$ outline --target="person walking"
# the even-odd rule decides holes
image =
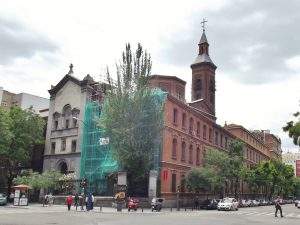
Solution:
[[[86,207],[87,211],[89,211],[93,209],[94,197],[92,194],[93,193],[89,193],[87,197],[86,198]]]
[[[79,197],[79,204],[82,211],[84,210],[85,198],[84,193],[82,193]]]
[[[277,215],[278,209],[280,212],[281,217],[283,217],[281,204],[281,200],[279,196],[275,199],[275,217],[277,217]]]
[[[77,210],[77,208],[79,204],[79,197],[78,193],[76,193],[74,199],[74,205],[76,208],[76,212]]]
[[[70,211],[72,203],[73,203],[73,199],[72,195],[68,195],[66,199],[66,203],[68,208],[68,211]]]

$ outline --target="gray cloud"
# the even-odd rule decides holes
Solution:
[[[5,18],[0,17],[0,65],[8,64],[17,58],[29,58],[33,56],[37,53],[45,53],[47,54],[52,53],[58,50],[58,48],[56,45],[41,34],[39,34],[26,27],[22,24],[16,21],[9,20]]]
[[[186,25],[193,28],[187,33],[179,33],[170,40],[165,40],[165,45],[160,56],[161,60],[165,60],[165,62],[181,66],[185,66],[191,64],[195,58],[197,53],[197,42],[199,41],[201,33],[200,22],[204,16],[208,20],[207,38],[210,44],[210,56],[221,71],[229,75],[234,79],[244,83],[255,84],[279,81],[293,75],[295,71],[293,71],[286,66],[286,60],[300,54],[300,31],[299,27],[300,15],[299,11],[300,7],[300,1],[296,0],[283,1],[281,0],[262,0],[258,1],[244,0],[234,0],[220,9],[213,11],[207,11],[199,12],[191,16],[191,23]]]

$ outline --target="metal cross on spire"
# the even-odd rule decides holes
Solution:
[[[205,20],[205,19],[204,17],[201,23],[201,27],[202,25],[203,32],[205,32],[205,23],[209,21]]]
[[[73,64],[71,63],[69,67],[69,70],[68,74],[72,74],[73,72]]]

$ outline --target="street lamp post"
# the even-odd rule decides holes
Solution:
[[[177,186],[176,199],[177,207],[177,211],[180,211],[179,198],[180,190],[180,186]]]

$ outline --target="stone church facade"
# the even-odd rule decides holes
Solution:
[[[85,106],[87,101],[102,96],[99,83],[95,82],[88,74],[82,81],[73,76],[72,64],[70,70],[57,85],[51,87],[49,91],[50,95],[49,116],[48,116],[46,136],[44,158],[44,166],[43,170],[56,170],[64,173],[75,172],[78,178],[80,173],[80,150],[84,121]]]

